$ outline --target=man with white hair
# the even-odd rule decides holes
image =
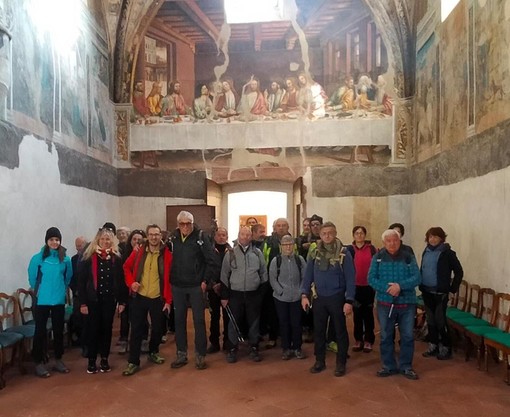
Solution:
[[[376,291],[377,309],[381,332],[380,352],[383,368],[376,373],[378,377],[387,377],[399,373],[412,380],[418,379],[418,374],[412,369],[412,363],[414,352],[414,337],[413,333],[417,301],[416,294],[416,287],[421,283],[420,272],[414,254],[402,248],[400,233],[393,229],[388,229],[382,235],[384,247],[372,259],[368,277],[369,285]],[[396,323],[398,324],[400,336],[400,343],[399,364],[395,361],[394,339]]]
[[[205,359],[207,343],[204,308],[205,292],[214,272],[215,264],[210,241],[204,233],[194,225],[194,217],[190,212],[182,211],[177,215],[177,228],[169,240],[169,247],[173,254],[173,259],[170,277],[172,285],[175,316],[175,336],[177,351],[177,359],[171,364],[171,368],[180,368],[188,363],[187,354],[187,315],[188,305],[191,305],[195,335],[195,367],[200,370],[206,368]]]

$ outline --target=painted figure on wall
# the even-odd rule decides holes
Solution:
[[[319,83],[315,82],[310,74],[306,72],[301,72],[298,76],[299,88],[298,99],[298,103],[302,110],[308,115],[316,117],[323,117],[325,114],[325,105],[327,98],[327,96],[322,87]]]
[[[230,78],[225,78],[222,82],[222,89],[221,93],[217,94],[215,98],[215,109],[220,117],[228,117],[233,116],[237,114],[237,106],[239,99],[239,97],[236,90],[235,91],[233,80]]]
[[[264,93],[266,100],[269,113],[270,112],[282,112],[282,101],[286,93],[285,89],[281,87],[280,83],[276,81],[272,81],[269,92],[266,88]]]
[[[161,108],[162,94],[161,96],[162,87],[161,83],[157,81],[153,82],[151,91],[148,96],[146,100],[150,115],[157,116],[161,115]]]
[[[194,114],[197,119],[203,119],[207,118],[210,114],[212,110],[213,106],[209,93],[209,89],[206,85],[202,85],[200,91],[200,96],[195,99],[193,104],[193,108]]]
[[[161,111],[163,115],[185,115],[189,113],[189,108],[186,104],[183,96],[181,90],[181,85],[179,81],[175,80],[170,83],[167,96],[162,99],[161,106]]]
[[[334,91],[329,100],[326,104],[326,109],[336,111],[343,110],[355,110],[355,100],[356,96],[354,88],[354,81],[352,76],[348,75],[344,79],[344,84]]]
[[[285,80],[286,92],[282,100],[281,107],[284,112],[293,112],[298,110],[298,106],[297,95],[299,90],[297,86],[297,80],[293,77],[287,77]]]
[[[132,99],[134,114],[136,119],[145,118],[149,114],[149,110],[147,104],[144,94],[144,83],[142,80],[138,80],[135,85],[133,95],[133,99]]]
[[[259,85],[259,80],[252,75],[250,79],[243,87],[241,102],[239,106],[238,111],[243,114],[262,115],[267,114],[267,107],[266,102],[264,96],[260,90]]]

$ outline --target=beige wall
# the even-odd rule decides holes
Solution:
[[[510,218],[509,214],[510,198],[510,167],[480,177],[469,179],[453,185],[431,189],[423,193],[412,196],[411,203],[411,217],[415,233],[410,240],[419,260],[424,246],[424,236],[427,229],[433,226],[441,226],[448,234],[447,240],[456,252],[463,266],[466,280],[501,292],[510,292],[510,262],[508,240],[510,233]]]

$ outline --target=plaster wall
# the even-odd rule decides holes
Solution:
[[[424,247],[424,236],[427,229],[432,226],[442,226],[448,236],[447,240],[456,252],[463,266],[465,278],[469,283],[491,288],[499,292],[510,292],[510,259],[508,255],[507,238],[510,234],[510,218],[507,213],[510,202],[510,168],[506,168],[475,178],[471,178],[455,184],[437,187],[412,196],[410,213],[414,231],[409,241],[412,245],[419,261]]]
[[[204,204],[204,200],[165,197],[119,197],[120,215],[120,223],[128,227],[132,230],[136,228],[145,229],[148,224],[157,224],[163,229],[167,229],[166,218],[166,206],[171,205],[183,205]],[[173,229],[176,225],[168,225],[169,229]]]
[[[10,293],[20,287],[28,288],[27,268],[31,256],[40,250],[44,243],[45,231],[52,226],[56,226],[61,230],[63,237],[62,244],[67,247],[69,256],[75,255],[74,240],[77,235],[84,235],[88,240],[94,236],[98,228],[107,220],[118,224],[119,214],[118,197],[84,188],[62,184],[59,168],[59,156],[54,145],[30,136],[24,136],[19,147],[19,166],[13,169],[0,166],[0,219],[2,219],[2,239],[0,245],[0,291]]]

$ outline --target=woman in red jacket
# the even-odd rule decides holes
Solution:
[[[368,284],[368,273],[373,255],[376,253],[376,248],[366,239],[367,229],[363,226],[355,226],[352,232],[354,239],[353,243],[347,247],[354,259],[356,286],[355,300],[353,305],[354,327],[354,331],[355,343],[352,350],[356,352],[362,351],[368,353],[372,351],[372,347],[375,340],[374,327],[374,320],[373,309],[375,292]]]

